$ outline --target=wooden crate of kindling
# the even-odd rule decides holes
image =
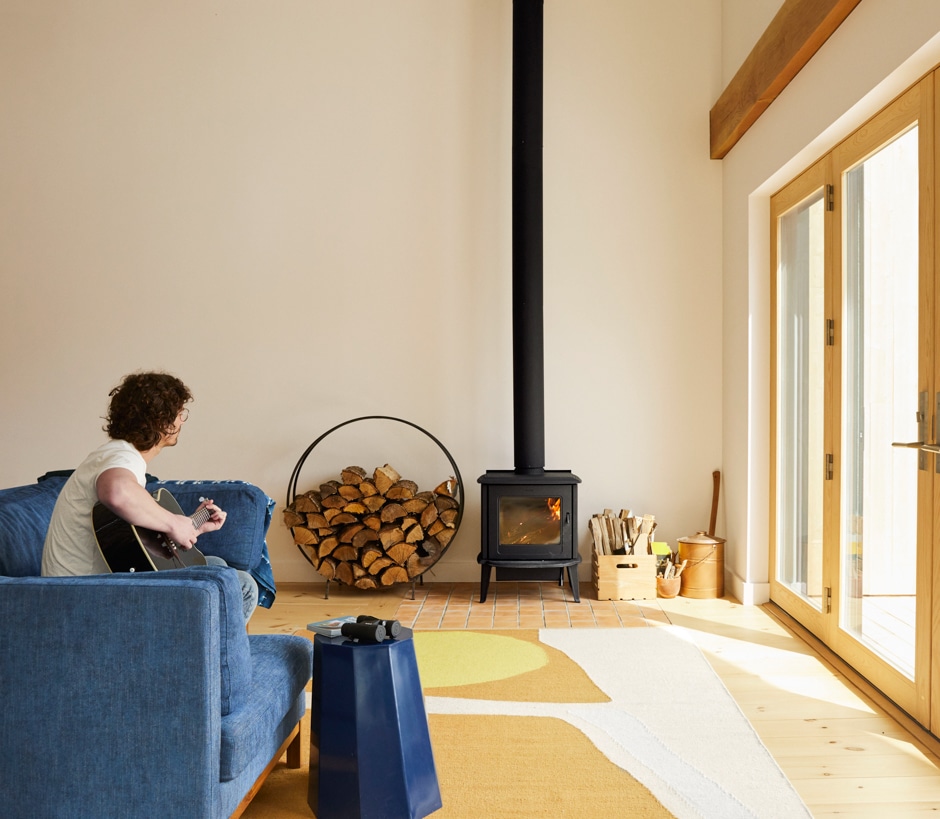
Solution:
[[[650,554],[626,555],[601,555],[594,551],[593,556],[593,582],[597,600],[628,600],[653,599],[657,597],[656,584],[656,566],[657,556]]]

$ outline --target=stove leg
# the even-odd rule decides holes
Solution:
[[[480,598],[479,602],[482,603],[486,600],[492,567],[486,564],[481,564],[481,585]]]
[[[580,599],[578,575],[578,570],[577,565],[568,566],[568,576],[572,591],[574,602],[580,603]]]

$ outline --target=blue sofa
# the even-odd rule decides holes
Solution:
[[[160,816],[184,819],[238,816],[284,751],[290,765],[299,766],[299,722],[306,709],[305,689],[312,673],[312,645],[308,639],[283,635],[247,635],[237,577],[229,568],[211,566],[160,572],[61,578],[39,578],[42,546],[51,511],[65,476],[53,475],[28,486],[0,490],[0,772],[0,816],[12,819]],[[270,517],[269,499],[256,487],[239,482],[161,482],[188,512],[200,495],[213,498],[229,513],[225,528],[200,538],[200,548],[246,570],[257,570]]]

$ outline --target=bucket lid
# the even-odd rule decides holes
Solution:
[[[693,545],[712,545],[725,543],[725,539],[716,537],[710,536],[704,531],[698,531],[695,535],[682,538],[678,538],[678,542]]]

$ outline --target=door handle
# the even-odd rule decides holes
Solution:
[[[940,453],[940,445],[923,443],[923,441],[905,443],[899,442],[892,442],[893,447],[918,449],[925,452],[936,453]]]

